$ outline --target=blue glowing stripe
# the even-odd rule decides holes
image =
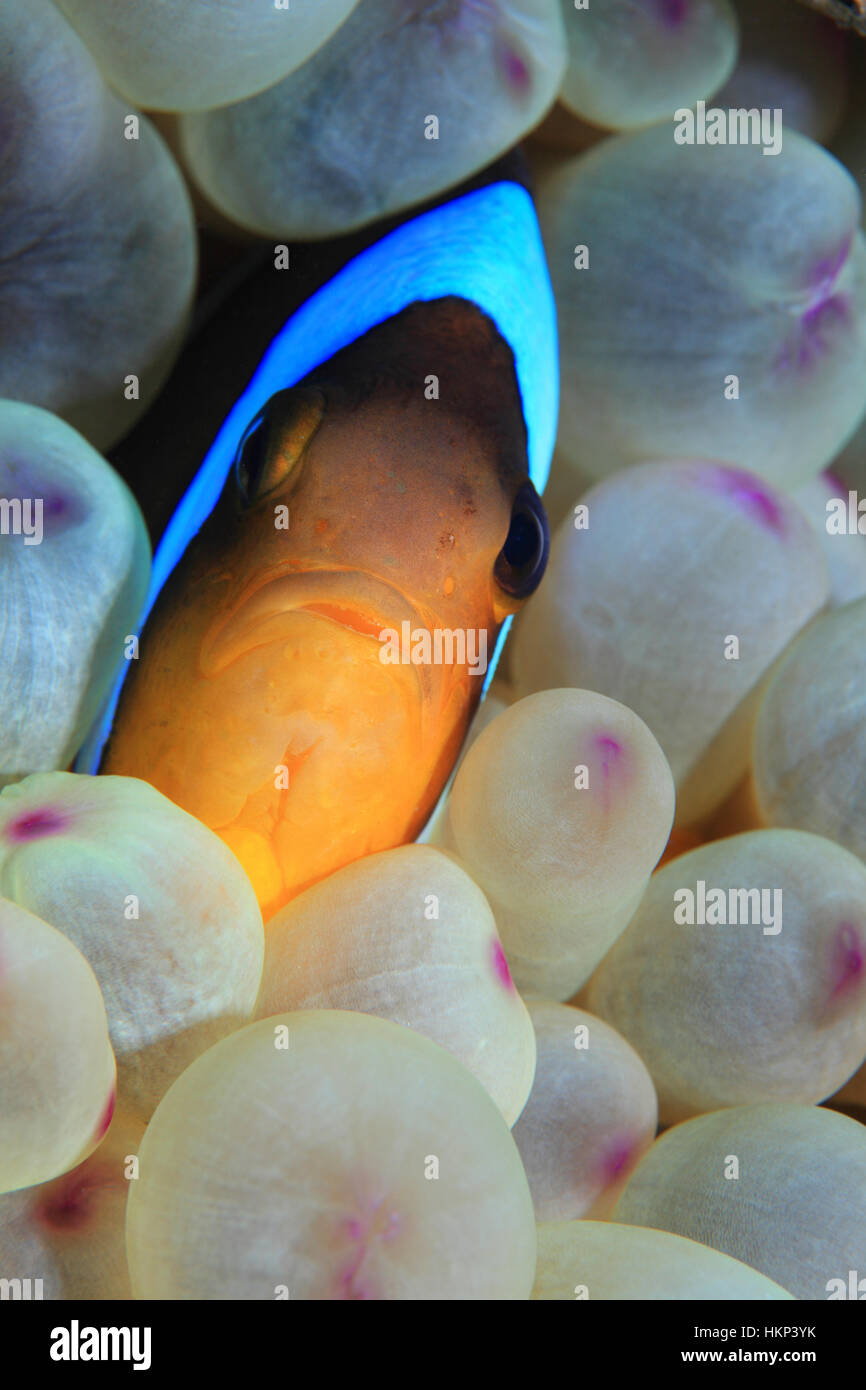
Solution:
[[[509,631],[513,621],[513,615],[508,615],[502,623],[492,655],[489,660],[483,683],[481,697],[482,701],[487,693],[494,675]]]
[[[547,482],[553,450],[558,410],[558,365],[555,307],[539,229],[531,197],[521,185],[502,181],[464,195],[403,224],[353,259],[296,311],[270,343],[251,380],[230,411],[166,529],[154,557],[150,587],[139,627],[144,624],[165,582],[217,504],[245,429],[274,393],[291,386],[347,346],[412,303],[456,295],[476,304],[492,319],[513,353],[527,434],[530,477],[540,494]],[[127,666],[125,662],[77,760],[77,771],[95,773],[112,723]],[[503,644],[499,640],[487,673],[485,692]]]

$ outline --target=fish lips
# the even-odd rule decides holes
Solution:
[[[310,570],[282,569],[246,588],[228,613],[222,616],[205,635],[199,654],[199,671],[204,678],[212,680],[253,649],[285,640],[285,619],[296,613],[306,613],[381,645],[382,635],[387,630],[400,630],[402,622],[433,628],[435,619],[411,602],[398,587],[374,575],[358,570],[316,569]]]

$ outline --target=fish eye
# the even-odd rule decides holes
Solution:
[[[266,411],[262,411],[247,428],[239,444],[236,456],[236,476],[238,487],[245,502],[252,503],[260,490],[260,484],[265,468],[268,452],[269,425]]]
[[[549,550],[549,527],[544,506],[533,485],[527,482],[519,490],[514,500],[508,534],[494,566],[494,576],[501,588],[514,597],[527,598],[538,586],[546,568]]]
[[[235,469],[236,482],[244,505],[250,506],[279,489],[287,487],[302,462],[306,448],[324,418],[326,403],[323,393],[315,388],[295,387],[276,393],[248,426],[241,438],[236,454]]]

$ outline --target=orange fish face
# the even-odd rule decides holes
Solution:
[[[481,312],[456,300],[413,307],[372,332],[298,387],[278,394],[247,430],[220,503],[165,587],[141,638],[139,660],[129,673],[102,771],[143,777],[218,833],[245,865],[267,917],[297,892],[356,858],[415,838],[446,782],[479,696],[500,625],[539,580],[546,556],[546,524],[527,475],[525,433],[510,352]]]

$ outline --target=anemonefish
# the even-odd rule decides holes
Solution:
[[[142,777],[214,830],[238,856],[256,890],[266,919],[296,893],[358,857],[414,839],[423,827],[445,786],[474,710],[492,673],[510,617],[537,586],[545,569],[549,541],[541,494],[552,454],[558,391],[555,313],[532,199],[517,183],[498,181],[409,220],[354,258],[298,310],[278,333],[222,427],[161,539],[138,647],[78,762],[81,769]]]

